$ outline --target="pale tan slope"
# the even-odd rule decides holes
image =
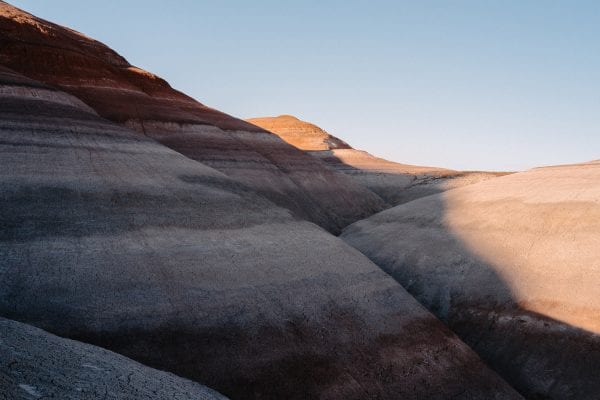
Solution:
[[[421,197],[503,175],[507,173],[472,171],[459,171],[442,168],[412,165],[393,162],[374,156],[364,151],[354,149],[345,142],[314,125],[289,115],[284,115],[277,117],[265,117],[248,119],[248,121],[278,135],[287,142],[326,162],[329,166],[338,171],[350,176],[358,183],[368,188],[377,194],[390,205],[398,205]]]
[[[149,368],[129,359],[101,348],[67,339],[60,338],[44,331],[22,323],[0,318],[0,399],[13,400],[49,399],[71,400],[92,399],[119,400],[164,400],[168,399],[191,400],[226,400],[225,397],[199,384],[169,373]]]
[[[343,234],[344,240],[359,249],[394,277],[424,304],[441,318],[525,395],[561,399],[596,399],[600,388],[596,373],[600,368],[600,220],[600,163],[591,163],[540,168],[487,181],[421,199],[393,208],[350,226]]]
[[[150,366],[201,382],[234,399],[352,399],[375,398],[433,399],[487,397],[511,399],[520,397],[465,345],[401,287],[362,254],[314,224],[293,218],[288,210],[280,208],[225,175],[119,125],[106,121],[69,95],[0,68],[0,231],[0,316],[26,322],[53,333],[104,347]]]

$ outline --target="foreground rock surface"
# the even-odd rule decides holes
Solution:
[[[38,81],[58,87],[82,100],[101,116],[134,129],[142,135],[151,137],[192,159],[200,161],[238,180],[277,204],[293,211],[298,217],[312,221],[333,232],[339,232],[345,225],[384,209],[384,203],[377,195],[344,175],[327,168],[322,162],[314,159],[261,128],[208,107],[173,89],[163,79],[129,64],[125,59],[103,44],[79,33],[38,18],[0,1],[0,64]]]
[[[71,340],[61,338],[25,324],[0,318],[0,399],[20,400],[45,399],[78,400],[82,399],[147,400],[185,399],[204,400],[226,400],[225,397],[199,384],[168,373],[149,368],[124,357],[103,349]]]
[[[541,168],[487,181],[404,204],[352,225],[343,233],[343,239],[363,252],[406,287],[418,300],[442,319],[513,385],[529,398],[570,399],[597,399],[600,388],[597,372],[600,368],[600,219],[600,162]]]
[[[516,393],[484,365],[474,353],[392,279],[360,253],[314,224],[294,219],[287,210],[279,208],[219,172],[187,158],[147,138],[101,118],[75,98],[0,67],[0,226],[0,316],[26,322],[61,336],[96,344],[157,368],[196,380],[236,399],[348,399],[383,398],[423,399],[518,398]]]
[[[301,120],[292,116],[284,115],[277,117],[264,117],[246,120],[276,134],[289,143],[317,158],[322,160],[335,170],[350,176],[356,182],[380,196],[387,204],[392,206],[408,202],[418,198],[500,176],[507,173],[471,171],[457,171],[448,169],[404,164],[389,161],[372,155],[364,151],[354,149],[343,141],[331,135],[315,125]]]

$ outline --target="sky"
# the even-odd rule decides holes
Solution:
[[[522,170],[537,166],[587,161],[600,158],[600,1],[473,0],[433,1],[289,1],[113,0],[95,1],[67,0],[8,0],[13,4],[38,16],[72,28],[107,44],[131,63],[165,78],[171,85],[207,105],[241,118],[290,114],[316,124],[358,148],[397,162],[474,170]]]

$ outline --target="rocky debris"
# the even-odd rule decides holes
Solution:
[[[336,137],[329,134],[315,125],[288,115],[276,117],[265,117],[246,120],[278,135],[287,142],[317,158],[322,160],[335,170],[350,176],[359,184],[368,188],[379,196],[390,206],[398,205],[422,197],[496,177],[507,173],[472,171],[459,171],[441,168],[411,165],[392,162],[372,155],[364,151],[354,149],[349,145]]]
[[[59,92],[41,99],[26,89],[40,86],[24,78],[20,83],[22,89],[0,97],[0,250],[0,316],[25,322],[59,335],[104,347],[147,365],[201,382],[235,399],[353,399],[376,398],[430,399],[519,398],[518,394],[482,363],[481,359],[375,264],[339,239],[311,223],[294,219],[288,211],[272,204],[225,175],[64,100],[69,96]],[[18,74],[0,70],[0,86],[15,85]],[[21,381],[31,393],[42,393],[42,388],[33,378]]]
[[[103,44],[72,30],[35,17],[0,0],[0,64],[31,78],[59,88],[73,95],[94,109],[100,116],[125,125],[143,135],[151,137],[186,156],[221,171],[283,207],[290,209],[296,216],[316,223],[332,232],[337,233],[348,224],[382,210],[386,206],[381,198],[345,175],[337,172],[261,128],[206,106],[171,88],[166,81],[148,72],[129,64],[125,59]]]
[[[364,253],[399,282],[422,303],[440,318],[511,384],[528,398],[575,399],[597,399],[600,388],[597,372],[600,368],[600,216],[600,163],[588,163],[535,169],[475,184],[401,205],[349,226],[343,233],[343,239]]]
[[[14,400],[48,399],[75,400],[85,399],[144,400],[188,399],[201,400],[226,400],[225,397],[204,386],[172,374],[150,368],[107,350],[75,341],[58,337],[39,329],[22,323],[0,318],[0,398]]]

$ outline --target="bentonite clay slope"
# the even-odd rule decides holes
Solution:
[[[327,133],[327,132],[315,125],[301,120],[291,115],[282,115],[277,117],[268,117],[248,119],[247,122],[254,124],[276,134],[288,143],[302,150],[309,151],[319,151],[337,149],[351,149],[349,145],[341,140]]]
[[[194,379],[236,399],[300,399],[311,398],[336,399],[390,398],[417,399],[519,398],[514,391],[484,365],[474,353],[392,279],[360,253],[312,223],[291,219],[289,211],[274,206],[220,173],[100,117],[76,99],[5,70],[0,72],[0,205],[0,315],[26,322],[54,333],[105,347],[148,365]]]
[[[350,175],[359,183],[377,194],[392,206],[404,203],[433,194],[468,185],[507,174],[502,172],[468,171],[459,171],[433,167],[418,166],[393,162],[373,156],[365,151],[350,149],[335,150],[310,153],[321,159],[338,171]]]
[[[442,319],[513,385],[530,398],[569,399],[597,399],[600,392],[600,335],[600,185],[600,164],[589,163],[536,169],[487,181],[414,201],[394,208],[351,226],[344,232],[343,238],[368,256],[401,283],[419,300]]]
[[[376,157],[364,151],[357,150],[313,124],[300,120],[295,117],[286,115],[277,117],[267,117],[248,119],[248,121],[278,135],[287,142],[324,161],[335,170],[351,176],[355,181],[378,195],[390,205],[398,205],[418,198],[503,175],[506,173],[470,171],[458,171],[440,168],[419,166],[397,163]]]
[[[20,400],[45,399],[78,400],[84,399],[145,400],[185,399],[194,400],[226,400],[225,397],[199,384],[168,373],[149,368],[127,358],[97,347],[58,337],[28,325],[0,318],[0,399]]]
[[[171,88],[167,82],[152,74],[132,66],[122,57],[104,45],[79,33],[37,18],[0,1],[0,64],[38,81],[53,85],[81,99],[103,117],[123,124],[157,140],[171,148],[191,158],[202,162],[238,180],[278,204],[291,210],[298,216],[316,223],[333,232],[338,232],[346,225],[383,209],[385,204],[377,195],[345,176],[334,171],[263,129],[210,108]]]

